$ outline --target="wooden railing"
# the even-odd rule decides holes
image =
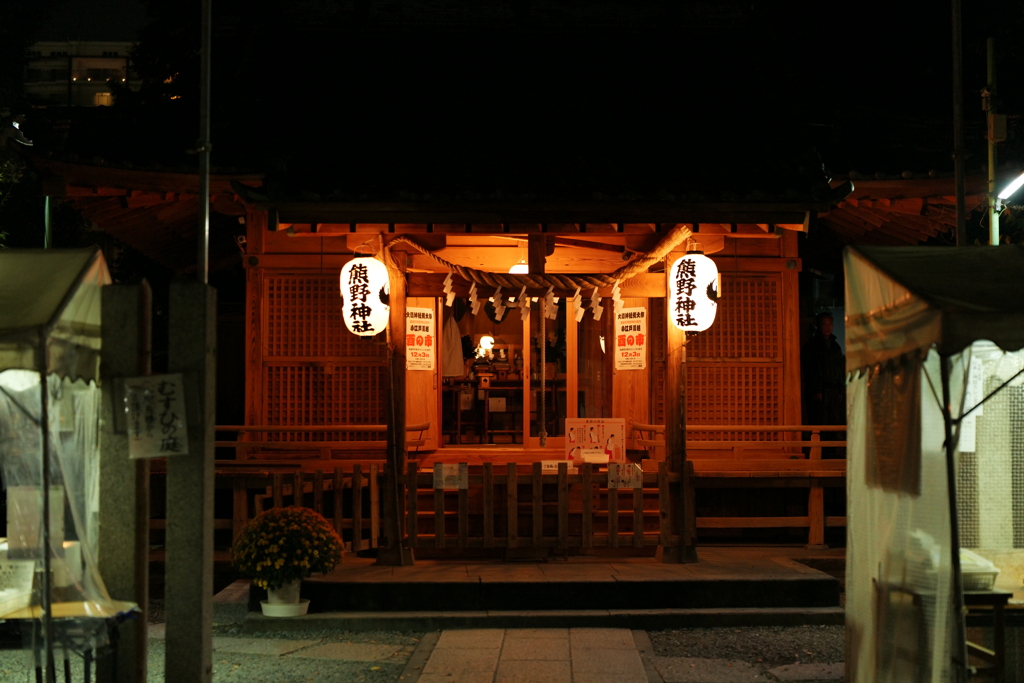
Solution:
[[[243,460],[268,457],[267,452],[299,454],[303,457],[319,457],[328,461],[334,457],[334,451],[356,454],[379,454],[379,459],[384,460],[387,440],[290,440],[258,440],[250,437],[259,434],[326,434],[331,433],[386,434],[387,425],[291,425],[253,426],[228,425],[215,427],[218,433],[236,433],[239,437],[233,441],[221,440],[215,441],[215,448],[234,448],[237,460]],[[407,434],[418,434],[415,438],[407,440],[407,448],[416,449],[424,445],[423,432],[429,430],[431,422],[405,425]]]
[[[814,547],[824,546],[826,528],[846,526],[846,516],[826,516],[824,506],[824,488],[845,486],[846,459],[822,459],[823,449],[833,449],[831,455],[840,453],[846,446],[846,440],[821,440],[822,433],[846,432],[846,425],[687,425],[687,433],[714,432],[747,432],[774,433],[789,439],[710,441],[687,439],[688,464],[693,468],[693,476],[687,478],[689,493],[686,501],[694,501],[696,488],[808,488],[807,514],[783,517],[748,516],[744,517],[695,517],[697,529],[803,528],[808,528],[808,545]],[[664,459],[664,426],[632,423],[630,427],[634,447],[646,450],[655,461]]]

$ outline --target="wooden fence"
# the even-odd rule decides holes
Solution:
[[[545,471],[541,463],[456,465],[465,469],[465,488],[434,488],[435,471],[421,470],[414,459],[401,479],[407,508],[404,528],[410,547],[426,549],[505,548],[616,548],[671,547],[679,544],[679,531],[670,526],[670,489],[680,481],[680,474],[668,473],[664,459],[663,426],[634,423],[630,445],[648,450],[642,476],[625,484],[619,465],[612,463],[604,473],[591,464],[572,471],[570,463],[560,463],[556,471]],[[836,426],[727,426],[733,432],[758,431],[780,433],[780,440],[689,441],[691,456],[686,469],[687,534],[694,539],[697,528],[808,527],[810,544],[823,544],[825,527],[845,525],[845,517],[824,517],[822,487],[844,485],[845,460],[820,460],[823,448],[842,449],[844,441],[821,441],[821,433],[843,430]],[[230,530],[235,539],[252,516],[272,507],[300,505],[312,508],[332,521],[352,552],[377,547],[381,535],[384,464],[380,459],[338,459],[337,452],[328,458],[323,442],[303,441],[286,444],[307,456],[255,454],[250,449],[267,447],[266,441],[218,442],[236,449],[236,460],[216,460],[217,486],[233,489],[232,517],[215,520],[214,529]],[[775,488],[780,486],[808,488],[808,513],[790,517],[694,517],[695,488]],[[304,428],[221,427],[217,430],[245,434]],[[691,431],[723,430],[726,426],[694,426]],[[154,518],[150,528],[163,530],[166,521]],[[358,429],[374,433],[379,425],[363,425]],[[410,433],[430,427],[410,424]],[[158,461],[154,462],[154,476],[162,476]],[[444,465],[436,462],[437,475],[444,475]],[[408,440],[410,448],[420,446],[419,439]],[[704,452],[715,452],[718,457],[701,457]]]
[[[471,470],[465,463],[453,466],[462,468],[463,488],[435,488],[435,478],[443,476],[445,464],[435,463],[434,471],[420,472],[416,463],[410,463],[405,481],[407,500],[406,531],[411,548],[553,548],[561,551],[569,548],[670,546],[679,544],[678,534],[671,533],[669,487],[680,480],[680,475],[668,473],[666,463],[660,463],[657,472],[644,472],[623,486],[624,467],[611,463],[607,472],[597,472],[592,464],[583,464],[576,473],[569,473],[569,463],[559,463],[557,472],[545,473],[541,462],[525,467],[512,463],[496,468],[489,462]]]

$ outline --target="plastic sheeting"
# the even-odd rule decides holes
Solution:
[[[133,604],[111,600],[97,569],[97,545],[100,393],[99,372],[101,287],[111,281],[101,253],[96,249],[67,251],[0,251],[0,471],[7,497],[7,537],[0,541],[0,619],[25,619],[26,648],[34,650],[37,663],[49,663],[54,650],[69,652],[93,651],[108,644],[108,619],[122,617],[136,609]],[[44,432],[48,442],[48,476],[44,476]],[[49,512],[44,516],[44,491],[49,489]],[[44,519],[49,519],[49,540],[45,540]],[[39,370],[44,360],[47,371],[45,383]],[[43,600],[46,581],[50,585],[49,600]],[[49,619],[43,612],[46,602],[50,603]],[[46,412],[41,399],[45,390],[47,395]],[[44,572],[48,557],[50,574]]]

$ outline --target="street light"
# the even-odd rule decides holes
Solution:
[[[998,198],[1001,200],[1006,200],[1014,193],[1024,185],[1024,173],[1021,173],[998,194]]]

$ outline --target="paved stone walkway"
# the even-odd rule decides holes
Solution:
[[[648,679],[631,631],[624,629],[575,629],[493,629],[449,630],[443,632],[420,675],[418,683],[646,683]]]
[[[621,629],[571,628],[567,629],[485,629],[444,631],[422,669],[404,677],[417,683],[767,683],[783,682],[822,683],[843,681],[843,665],[797,664],[769,670],[740,661],[655,656],[645,632]]]
[[[405,683],[825,683],[843,681],[844,664],[795,664],[771,668],[734,660],[655,656],[647,632],[622,629],[566,628],[562,629],[485,629],[449,630],[424,636],[422,646],[433,642],[433,648],[368,642],[324,642],[320,640],[236,637],[215,637],[213,644],[219,678],[255,683],[265,681],[346,681],[374,674],[373,680]],[[163,640],[163,625],[149,626],[151,644]],[[347,668],[336,672],[330,667],[336,664]],[[274,669],[263,670],[273,662]]]

